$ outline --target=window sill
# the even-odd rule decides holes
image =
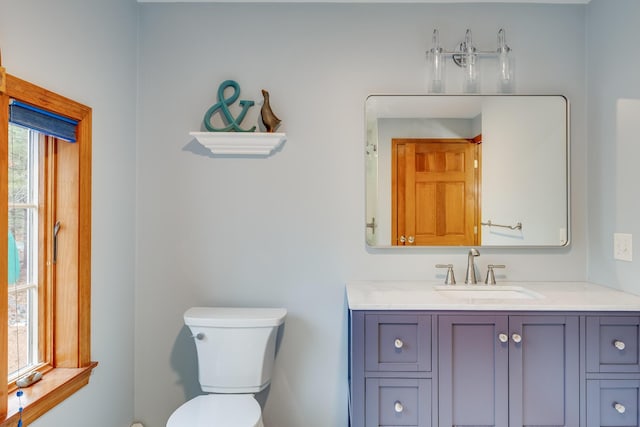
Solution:
[[[25,425],[29,424],[63,401],[84,386],[88,384],[90,375],[98,363],[93,361],[89,366],[82,368],[55,368],[46,373],[40,381],[30,387],[23,389],[24,394],[21,398],[23,409],[22,418]],[[19,418],[19,401],[14,391],[8,398],[8,413],[5,419],[0,422],[0,427],[4,427],[15,426]]]

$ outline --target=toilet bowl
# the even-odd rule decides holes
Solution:
[[[242,394],[236,395],[226,394],[205,394],[190,400],[173,412],[167,423],[167,427],[263,427],[260,405],[251,394]]]
[[[254,394],[267,388],[271,381],[272,370],[275,358],[277,332],[286,315],[286,310],[281,308],[229,308],[195,307],[185,311],[184,320],[195,342],[198,361],[198,378],[202,391],[209,394],[200,395],[183,404],[174,411],[167,422],[166,427],[263,427],[260,404],[256,401]]]

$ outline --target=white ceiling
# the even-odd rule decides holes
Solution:
[[[224,3],[446,3],[524,3],[559,4],[587,4],[591,0],[465,0],[374,0],[285,0],[136,0],[140,3]]]

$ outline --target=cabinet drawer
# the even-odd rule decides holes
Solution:
[[[432,400],[431,379],[402,379],[380,378],[367,378],[366,383],[366,423],[365,427],[404,426],[430,427],[432,416]]]
[[[639,348],[638,348],[640,329],[640,317],[632,316],[615,316],[611,317],[587,317],[587,372],[640,372]]]
[[[638,426],[639,421],[638,416],[640,380],[587,380],[587,427],[599,427],[603,426],[614,427]]]
[[[403,371],[410,372],[431,371],[431,316],[425,315],[384,315],[367,315],[365,322],[365,367],[367,371]]]

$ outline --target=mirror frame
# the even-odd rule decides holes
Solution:
[[[565,248],[570,246],[572,241],[571,210],[571,159],[570,104],[569,100],[565,95],[557,94],[432,94],[370,94],[365,100],[364,106],[365,112],[365,145],[364,149],[365,171],[365,243],[368,248],[377,249],[392,249],[413,248],[428,249],[437,248],[441,249],[479,247],[488,248],[521,248],[525,249],[536,248]],[[372,239],[372,230],[379,226],[372,219],[370,203],[372,198],[378,199],[378,160],[377,155],[379,150],[377,136],[377,128],[374,143],[370,143],[370,120],[368,108],[369,101],[375,97],[403,97],[407,99],[426,98],[466,98],[470,97],[481,98],[506,97],[551,97],[562,98],[564,102],[564,113],[565,137],[564,152],[565,158],[563,163],[565,167],[564,173],[566,181],[565,189],[566,235],[566,241],[557,245],[536,244],[528,245],[453,245],[447,246],[391,245],[390,243],[378,244]],[[372,194],[369,177],[372,166],[371,157],[375,157],[375,195]],[[405,118],[419,118],[414,116],[406,116]]]

